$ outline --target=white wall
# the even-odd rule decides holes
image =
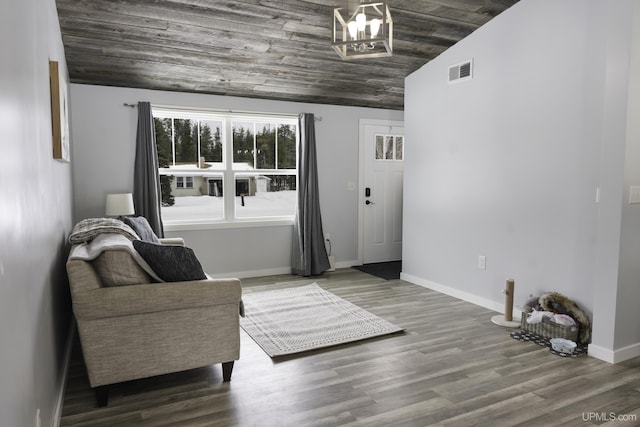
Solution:
[[[43,427],[54,425],[64,382],[64,362],[70,323],[69,293],[65,270],[67,250],[66,237],[71,229],[71,166],[52,159],[52,147],[48,60],[55,60],[61,63],[62,76],[66,76],[66,68],[54,0],[25,0],[2,4],[0,16],[0,144],[3,150],[0,159],[0,335],[1,339],[0,362],[0,426],[35,426],[38,408]]]
[[[557,290],[578,302],[595,320],[593,344],[611,354],[618,347],[640,342],[640,333],[621,333],[619,342],[613,342],[618,316],[639,324],[639,315],[628,310],[616,312],[625,154],[632,1],[608,2],[600,0],[523,0],[407,78],[405,93],[405,125],[407,141],[405,168],[403,278],[502,310],[504,280],[514,278],[516,283],[515,304],[521,306],[531,294]],[[447,66],[474,58],[474,80],[448,86]],[[638,263],[638,248],[628,246],[621,249]],[[622,230],[637,240],[639,231],[626,224]],[[479,255],[486,255],[486,270],[477,269]],[[594,199],[599,186],[600,204]],[[627,170],[639,165],[635,159]]]
[[[232,110],[295,114],[309,112],[321,118],[316,124],[319,181],[324,231],[331,234],[333,253],[339,266],[353,265],[358,262],[357,191],[347,191],[347,182],[358,184],[358,126],[360,118],[402,120],[404,115],[401,111],[286,102],[169,92],[73,84],[71,88],[74,146],[73,145],[75,197],[74,209],[75,219],[104,215],[104,201],[106,193],[132,191],[137,115],[136,109],[124,107],[123,103],[146,101],[157,104]],[[182,236],[198,255],[206,271],[215,276],[234,275],[242,277],[290,271],[292,226],[167,232],[168,236]]]

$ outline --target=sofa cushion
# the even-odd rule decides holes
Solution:
[[[160,243],[160,241],[155,233],[151,227],[147,219],[141,215],[137,217],[124,217],[123,220],[126,224],[134,230],[141,240],[148,242],[155,243]]]
[[[151,283],[152,279],[140,266],[129,253],[123,250],[109,250],[101,253],[96,259],[91,262],[101,280],[103,287],[122,286]]]
[[[152,269],[159,278],[167,282],[198,280],[203,280],[207,278],[198,259],[192,249],[187,247],[174,245],[166,245],[156,244],[137,240],[132,242],[134,247]]]

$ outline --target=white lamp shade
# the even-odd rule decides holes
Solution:
[[[120,193],[116,194],[107,194],[106,201],[106,216],[117,216],[132,215],[135,213],[133,199],[131,193]]]

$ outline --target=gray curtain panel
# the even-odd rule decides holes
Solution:
[[[133,196],[136,215],[145,217],[153,230],[158,237],[164,237],[163,227],[160,210],[161,204],[161,194],[156,141],[155,140],[155,127],[149,102],[138,102],[138,117],[136,143],[136,152],[134,168],[134,187]]]
[[[330,265],[324,241],[319,198],[314,115],[309,113],[299,115],[298,126],[300,138],[298,169],[299,176],[298,199],[293,234],[292,263],[292,270],[293,274],[304,276],[318,275],[329,269]]]

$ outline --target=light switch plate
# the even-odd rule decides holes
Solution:
[[[484,255],[480,255],[478,258],[478,268],[484,270],[486,269],[486,258]]]
[[[636,204],[640,203],[640,186],[630,186],[629,193],[629,204]]]

